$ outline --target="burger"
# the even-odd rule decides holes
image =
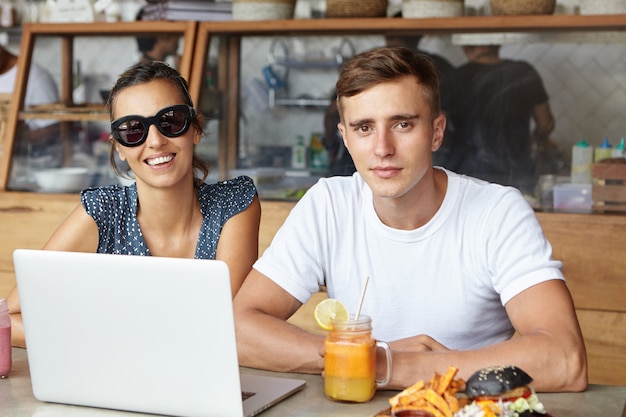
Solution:
[[[512,365],[488,367],[477,371],[469,377],[466,383],[466,394],[471,402],[456,413],[454,417],[528,417],[546,414],[546,410],[538,398],[534,390],[530,385],[532,378],[520,368]]]

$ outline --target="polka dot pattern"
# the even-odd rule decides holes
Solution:
[[[99,233],[98,253],[122,254],[144,256],[150,256],[150,251],[146,244],[137,219],[138,198],[136,184],[124,187],[117,185],[89,188],[81,192],[81,202],[86,211],[96,222]],[[212,184],[203,183],[197,188],[197,192],[203,219],[196,247],[195,259],[214,259],[221,231],[227,220],[249,207],[257,191],[252,179],[246,176],[242,176],[228,180]]]

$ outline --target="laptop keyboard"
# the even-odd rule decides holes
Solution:
[[[242,401],[244,401],[249,398],[255,395],[257,393],[251,392],[241,392],[242,396]]]

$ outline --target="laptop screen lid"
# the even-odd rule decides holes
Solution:
[[[237,417],[256,414],[255,410],[243,412],[242,389],[237,356],[229,271],[223,261],[31,250],[19,249],[14,252],[14,263],[20,298],[34,396],[42,401],[180,416],[211,416]],[[301,380],[296,388],[282,387],[293,392],[302,387]]]

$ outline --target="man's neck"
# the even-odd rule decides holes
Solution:
[[[419,191],[415,190],[411,193],[413,197],[406,196],[400,199],[383,199],[374,197],[374,208],[380,220],[386,225],[393,228],[403,230],[413,230],[423,226],[430,221],[440,208],[446,194],[448,181],[447,174],[443,171],[439,169],[433,168],[429,174],[430,178],[422,178],[424,182]]]

